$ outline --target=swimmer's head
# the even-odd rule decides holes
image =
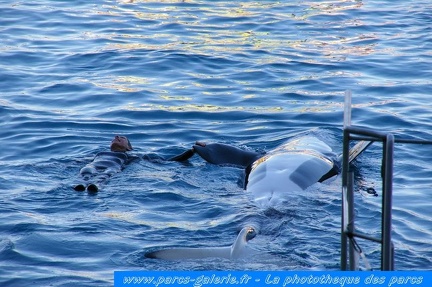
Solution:
[[[123,152],[130,151],[133,149],[131,145],[129,140],[124,136],[115,136],[111,143],[111,151],[118,152]]]

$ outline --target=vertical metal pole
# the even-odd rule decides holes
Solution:
[[[393,161],[394,139],[394,135],[388,134],[383,144],[384,162],[383,194],[382,205],[382,238],[381,271],[388,271],[393,270],[393,256],[391,236],[392,218],[392,193],[393,171]]]
[[[350,90],[346,90],[345,92],[344,105],[344,129],[350,126],[351,126],[351,122],[352,104],[352,93]]]
[[[355,217],[354,210],[354,173],[351,171],[349,171],[348,174],[347,194],[348,214],[347,233],[352,235],[355,230],[354,215]],[[358,255],[353,245],[352,241],[349,241],[349,270],[353,271],[358,270]]]
[[[348,180],[349,158],[349,131],[346,129],[344,129],[343,136],[343,148],[342,171],[342,211],[341,209],[342,214],[341,219],[342,217],[341,224],[341,270],[347,270],[347,238],[346,232],[348,221],[348,208],[349,208],[347,200],[348,186]]]
[[[342,206],[341,210],[342,214],[341,227],[341,270],[347,270],[347,244],[346,227],[348,223],[347,208],[348,208],[347,199],[348,166],[349,164],[349,141],[350,135],[347,129],[351,124],[351,112],[352,94],[350,90],[345,91],[344,106],[344,120],[343,143],[343,148],[342,171]]]

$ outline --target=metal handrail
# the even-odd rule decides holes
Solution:
[[[350,270],[358,270],[358,261],[356,257],[354,244],[351,240],[348,249],[348,240],[356,237],[380,243],[381,245],[381,270],[388,271],[394,269],[394,250],[391,238],[392,215],[391,211],[392,207],[393,159],[394,139],[393,135],[362,128],[350,126],[346,126],[344,129],[342,171],[342,211],[341,242],[341,270],[348,270],[348,265]],[[353,174],[349,168],[349,147],[352,139],[359,140],[365,140],[383,142],[382,191],[382,207],[381,238],[374,238],[356,232],[354,221],[354,191]]]
[[[341,270],[358,270],[358,257],[356,253],[356,237],[380,243],[381,245],[381,270],[388,271],[394,269],[394,250],[391,238],[392,216],[391,209],[392,211],[393,173],[393,164],[394,136],[389,133],[384,133],[364,128],[356,127],[351,125],[351,114],[352,94],[348,89],[345,93],[344,121],[343,140],[342,175],[342,210],[341,233]],[[365,235],[357,233],[355,229],[354,198],[354,174],[350,171],[349,152],[350,144],[352,140],[364,140],[374,142],[379,141],[383,143],[382,158],[382,207],[381,230],[381,238],[375,238]]]
[[[358,270],[358,245],[355,241],[355,238],[360,238],[381,244],[381,271],[388,271],[394,270],[394,248],[391,237],[392,219],[393,168],[394,143],[422,144],[432,144],[432,140],[404,139],[396,138],[390,133],[384,133],[365,128],[357,127],[351,125],[351,92],[346,90],[345,96],[343,143],[342,170],[342,213],[341,236],[341,270]],[[354,197],[354,176],[352,171],[350,171],[349,152],[350,142],[360,140],[374,142],[382,142],[382,205],[381,234],[380,238],[376,238],[356,232],[355,228]],[[365,149],[369,146],[368,144]]]

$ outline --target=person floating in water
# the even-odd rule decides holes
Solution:
[[[102,185],[114,174],[122,171],[126,164],[127,164],[134,158],[126,152],[133,150],[130,141],[124,136],[115,136],[111,143],[110,148],[111,151],[101,152],[96,155],[92,162],[83,167],[80,171],[80,177],[82,182],[74,186],[75,191],[82,191],[97,192]]]
[[[74,189],[77,191],[97,192],[104,183],[113,175],[122,171],[127,164],[139,157],[130,155],[126,152],[133,150],[131,143],[125,136],[115,136],[111,143],[110,148],[111,151],[103,152],[98,153],[92,161],[80,170],[80,179],[81,183],[74,185]],[[184,161],[194,154],[194,150],[188,150],[181,154],[168,159],[168,161]],[[159,159],[164,161],[165,159],[158,157]]]

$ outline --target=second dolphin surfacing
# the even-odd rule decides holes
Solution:
[[[148,258],[155,258],[167,260],[190,259],[218,258],[235,259],[245,258],[248,254],[248,250],[246,247],[249,240],[253,239],[256,235],[255,228],[251,227],[244,227],[240,232],[234,242],[231,246],[223,247],[215,247],[193,248],[179,248],[167,249],[151,252],[144,255]]]

